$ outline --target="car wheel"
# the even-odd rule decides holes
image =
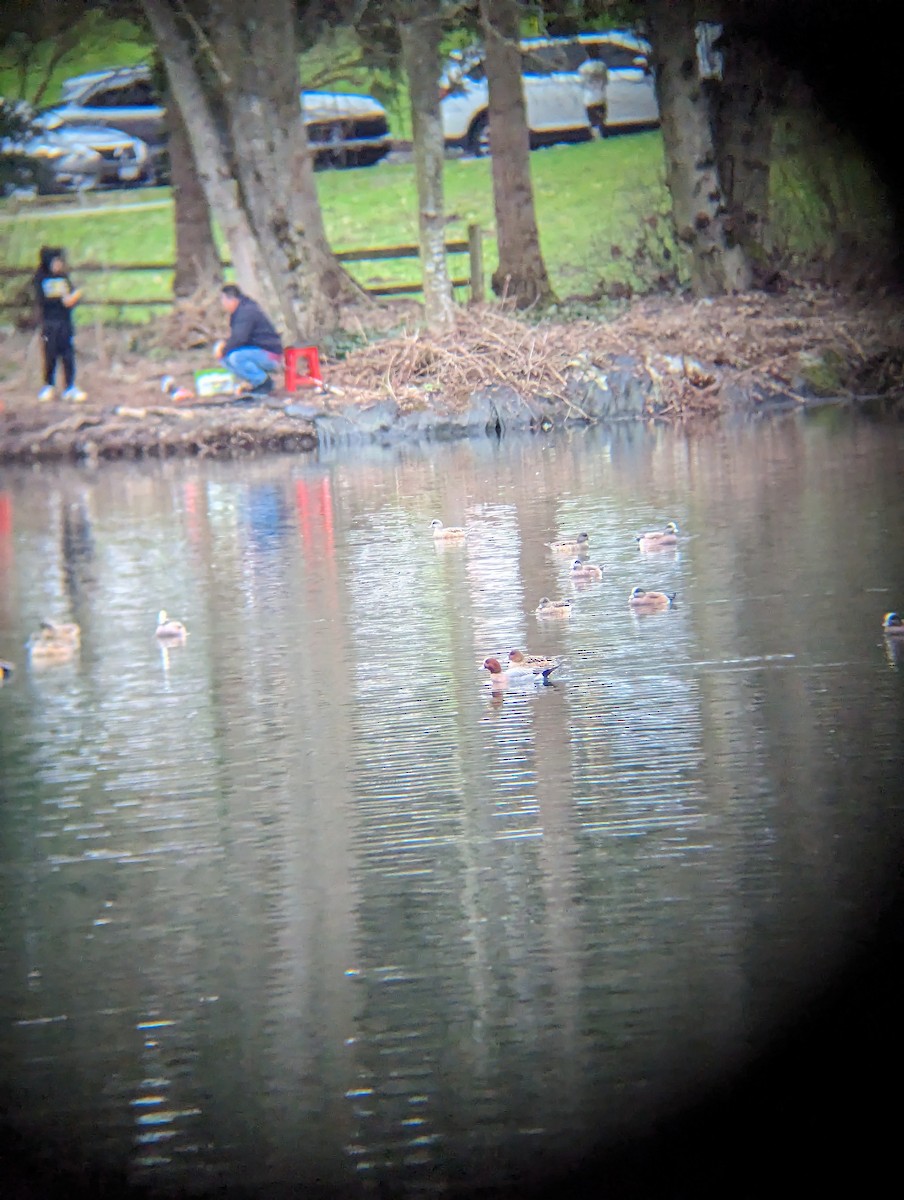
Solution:
[[[484,156],[491,154],[488,115],[483,113],[475,119],[467,135],[467,150],[476,157]]]

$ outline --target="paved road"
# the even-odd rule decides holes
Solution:
[[[6,222],[28,220],[44,220],[54,218],[100,216],[110,213],[142,211],[170,207],[172,203],[172,199],[160,199],[141,202],[128,202],[120,204],[96,205],[69,205],[58,208],[23,209],[12,213],[6,212],[0,213],[0,222]]]

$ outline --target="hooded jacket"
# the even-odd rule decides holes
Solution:
[[[224,356],[236,349],[247,347],[255,347],[276,355],[282,355],[282,345],[279,335],[273,325],[255,301],[243,294],[240,298],[238,305],[230,317],[230,335],[223,349]]]
[[[44,246],[40,253],[40,265],[33,279],[37,300],[40,308],[42,323],[46,324],[55,322],[72,325],[71,308],[63,304],[63,298],[74,291],[68,273],[57,274],[52,271],[51,264],[54,259],[63,256],[62,249]]]

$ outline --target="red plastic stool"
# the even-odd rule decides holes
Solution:
[[[284,349],[285,372],[285,390],[293,391],[300,387],[311,386],[320,386],[322,382],[318,351],[316,347],[288,347]],[[299,369],[300,362],[304,364],[305,369],[303,374]]]

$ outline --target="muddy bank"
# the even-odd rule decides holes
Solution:
[[[680,404],[663,392],[662,378],[636,361],[626,360],[584,368],[567,379],[567,397],[526,396],[503,384],[478,390],[464,407],[446,408],[440,403],[407,409],[390,399],[337,406],[328,396],[276,397],[263,404],[228,400],[145,406],[43,405],[0,414],[0,462],[88,461],[178,457],[229,457],[268,452],[311,452],[319,446],[348,445],[363,442],[437,441],[579,427],[608,422],[718,419],[727,415],[765,415],[830,403],[854,403],[854,398],[806,396],[775,384],[730,378],[738,373],[710,371],[701,376],[702,364],[675,365],[675,370],[692,370],[700,395],[696,404]]]
[[[490,306],[460,311],[455,328],[441,337],[426,337],[414,321],[399,330],[381,331],[341,356],[322,355],[324,388],[272,395],[264,403],[223,397],[175,403],[160,391],[165,374],[190,387],[194,370],[211,366],[208,346],[177,354],[153,342],[153,330],[117,334],[96,328],[79,332],[80,378],[90,397],[84,405],[37,404],[34,336],[7,334],[0,345],[4,368],[0,386],[0,461],[108,460],[185,456],[222,457],[265,452],[309,452],[320,446],[367,441],[440,440],[582,426],[615,421],[651,422],[712,420],[735,415],[755,416],[832,403],[900,402],[904,394],[904,323],[896,300],[863,302],[831,292],[799,289],[781,296],[759,294],[699,301],[666,296],[638,302],[617,316],[531,322]]]

